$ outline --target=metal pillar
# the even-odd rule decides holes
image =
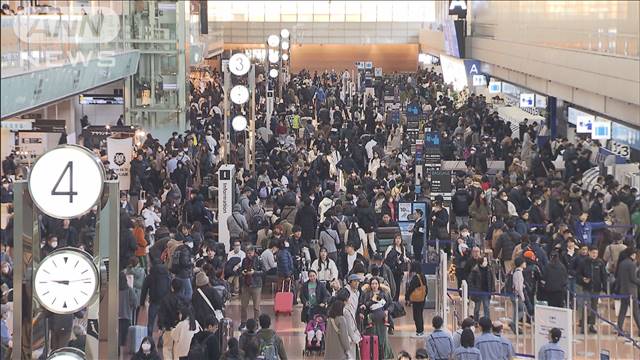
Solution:
[[[181,131],[186,130],[186,110],[188,105],[187,102],[188,97],[186,84],[187,80],[187,69],[186,52],[185,52],[187,41],[187,27],[186,21],[188,14],[190,4],[178,1],[176,7],[176,30],[177,52],[177,81],[178,85],[177,98],[177,117],[178,127]]]
[[[224,141],[222,147],[223,151],[222,156],[223,156],[222,163],[229,163],[230,145],[230,131],[229,127],[230,117],[230,102],[229,97],[231,85],[231,76],[230,72],[228,68],[228,62],[223,62],[222,66],[222,70],[224,75],[223,85],[224,95],[224,105],[223,128],[223,137]]]
[[[21,301],[14,301],[14,350],[11,358],[15,360],[31,359],[35,350],[45,347],[48,336],[45,331],[46,313],[34,298],[34,271],[41,261],[39,212],[33,205],[26,180],[14,182],[14,202],[15,212],[14,223],[15,255],[14,270],[14,298]],[[94,241],[94,261],[100,272],[99,300],[88,306],[87,319],[87,338],[85,352],[87,359],[118,359],[118,319],[119,241],[112,241],[119,233],[119,184],[117,180],[105,181],[105,189],[102,199],[98,205],[99,211],[96,226],[96,237]]]
[[[248,84],[250,96],[248,107],[249,105],[248,114],[248,135],[246,138],[247,142],[245,145],[245,168],[250,170],[252,174],[255,173],[255,145],[256,139],[255,135],[256,125],[256,117],[255,104],[256,92],[255,69],[255,65],[252,65],[248,75]]]

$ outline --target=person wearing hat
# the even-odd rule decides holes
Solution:
[[[552,328],[549,332],[549,343],[542,346],[538,352],[537,359],[542,360],[560,360],[565,359],[565,352],[558,344],[562,336],[562,331],[558,328]]]
[[[505,359],[511,359],[515,357],[515,353],[513,345],[511,341],[507,338],[502,336],[503,325],[501,321],[497,320],[493,321],[493,325],[492,330],[493,334],[500,339],[505,355]]]
[[[425,221],[423,217],[424,213],[422,209],[415,209],[415,220],[414,225],[411,231],[412,235],[412,240],[413,254],[416,260],[416,261],[422,262],[422,251],[424,246],[425,234]]]
[[[223,300],[211,285],[208,276],[201,270],[196,273],[195,280],[196,290],[193,295],[191,303],[192,303],[194,315],[199,324],[205,324],[209,316],[214,315],[214,311],[218,310],[222,311],[224,305]]]
[[[248,245],[246,248],[246,255],[241,264],[241,270],[242,278],[240,279],[241,305],[241,322],[240,329],[244,328],[247,320],[247,310],[249,303],[249,299],[251,299],[253,306],[253,318],[257,319],[260,314],[261,291],[263,284],[263,280],[264,268],[260,256],[257,255],[254,245]]]
[[[355,320],[358,314],[359,308],[363,300],[361,296],[361,289],[360,291],[361,283],[365,280],[364,276],[357,274],[352,274],[347,277],[347,282],[348,286],[345,287],[349,292],[348,304],[347,302],[346,306],[349,309],[351,314],[353,314]]]

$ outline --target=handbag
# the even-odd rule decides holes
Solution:
[[[215,316],[217,320],[222,320],[224,317],[223,311],[214,309],[211,303],[207,297],[205,295],[201,289],[197,289],[198,292],[214,313],[214,317]]]
[[[410,295],[409,298],[411,302],[420,302],[424,301],[427,295],[427,291],[426,284],[423,283],[421,278],[420,276],[416,274],[417,277],[420,284],[420,286],[413,290]]]
[[[242,241],[246,240],[248,234],[244,231],[244,229],[240,223],[235,217],[233,214],[231,216],[235,222],[241,230],[239,235],[239,239]]]
[[[398,318],[402,317],[406,315],[406,312],[403,306],[400,302],[396,301],[393,301],[390,306],[389,313],[392,318]]]

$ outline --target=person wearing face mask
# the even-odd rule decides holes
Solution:
[[[484,256],[472,269],[469,278],[469,289],[471,293],[471,298],[475,305],[474,308],[474,318],[479,320],[480,308],[484,307],[484,317],[490,317],[490,301],[491,295],[484,294],[480,294],[477,292],[490,293],[494,291],[495,276],[492,269],[488,265],[488,259]],[[476,295],[472,293],[476,291]]]
[[[131,360],[159,360],[161,359],[154,342],[152,336],[146,336],[142,341],[139,349],[136,353],[132,355]]]
[[[49,235],[46,242],[44,246],[41,250],[41,255],[43,258],[50,254],[51,253],[56,249],[58,248],[58,240],[57,236],[53,235]]]
[[[509,217],[508,206],[508,194],[504,191],[499,191],[497,198],[493,198],[493,215],[499,220],[503,221]]]
[[[13,191],[7,178],[3,178],[2,181],[2,187],[0,190],[0,203],[12,203],[13,201]]]

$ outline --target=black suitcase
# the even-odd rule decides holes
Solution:
[[[220,320],[218,332],[219,334],[220,345],[221,353],[226,352],[228,347],[228,341],[233,335],[233,323],[231,319],[227,318],[222,318],[224,319]]]

